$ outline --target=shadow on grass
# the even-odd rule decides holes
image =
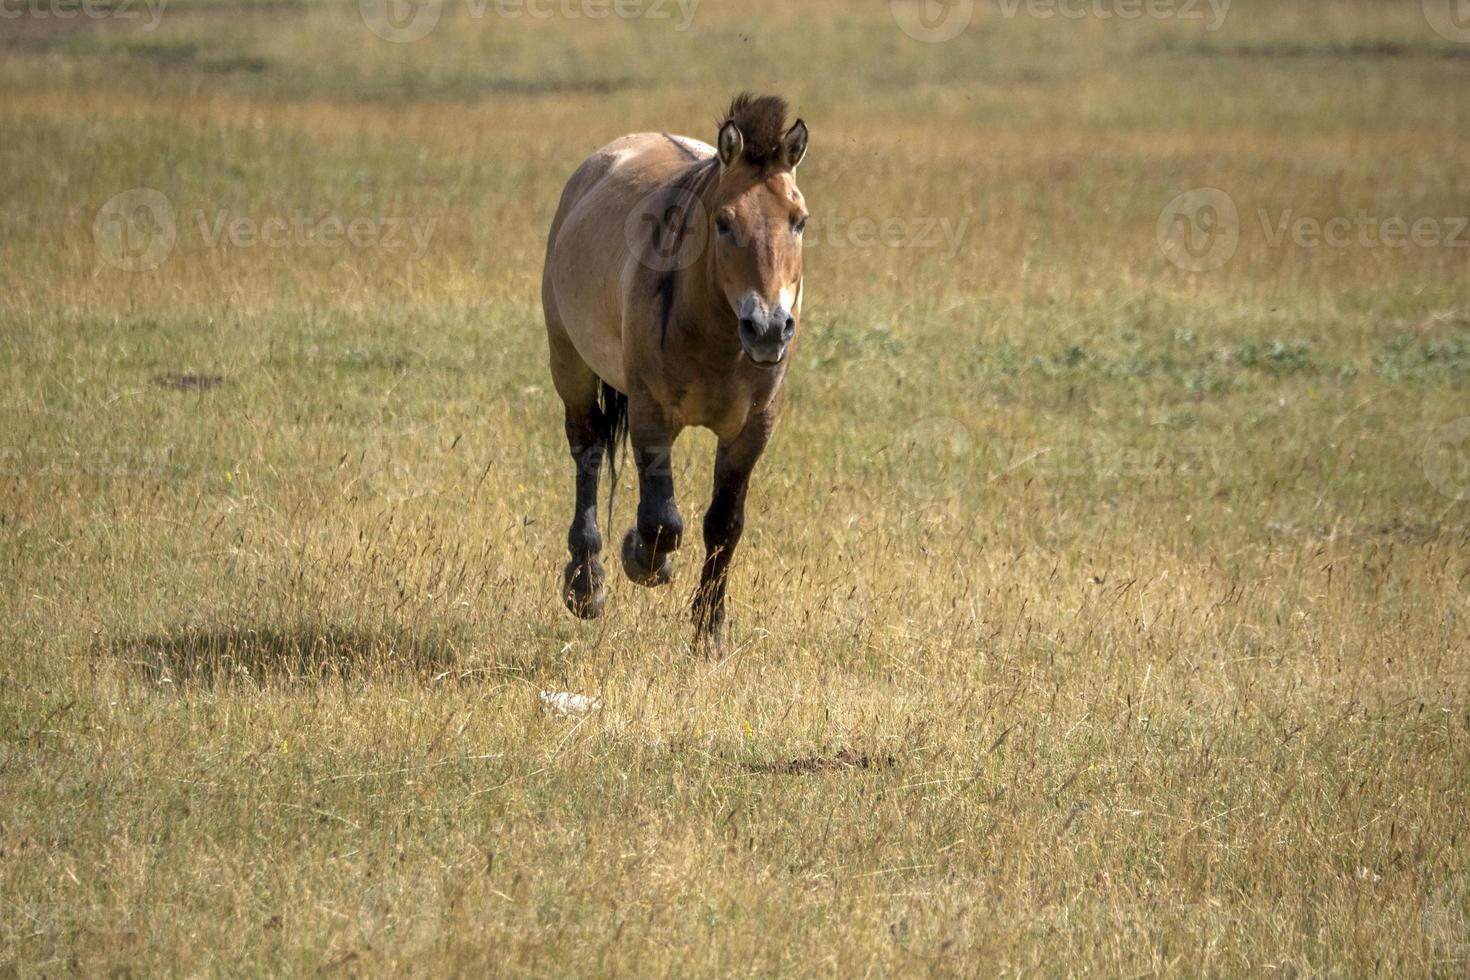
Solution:
[[[880,770],[892,768],[898,763],[893,755],[872,755],[843,748],[830,755],[818,755],[770,761],[747,762],[743,766],[748,772],[771,775],[804,775],[828,772],[841,772],[861,770]]]
[[[257,685],[311,683],[327,680],[400,674],[431,676],[453,669],[456,649],[449,637],[389,631],[382,632],[329,625],[305,625],[290,627],[268,626],[179,631],[105,641],[105,652],[141,671],[157,684],[206,684],[244,682]]]

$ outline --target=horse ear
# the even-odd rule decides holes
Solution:
[[[718,153],[722,166],[729,167],[738,160],[744,149],[744,136],[738,125],[732,121],[727,121],[721,128],[718,138]]]
[[[784,162],[787,168],[793,171],[797,168],[804,158],[808,149],[809,132],[803,120],[799,119],[781,139],[781,150]]]

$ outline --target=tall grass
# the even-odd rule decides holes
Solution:
[[[1235,2],[1217,31],[1185,18],[1044,18],[983,4],[957,40],[923,45],[899,31],[887,3],[699,4],[687,31],[664,19],[488,17],[453,3],[424,40],[393,45],[365,29],[357,5],[172,3],[157,22],[27,16],[0,23],[0,382],[0,971],[19,973],[825,974],[1463,974],[1470,964],[1467,802],[1470,720],[1469,252],[1450,235],[1470,200],[1469,48],[1435,34],[1416,3]],[[603,621],[574,623],[556,598],[572,492],[537,304],[543,237],[563,181],[584,155],[620,133],[654,128],[709,138],[718,108],[738,88],[786,92],[814,131],[801,182],[813,210],[805,318],[777,438],[759,469],[731,591],[734,655],[718,664],[688,657],[692,551],[668,591],[614,581]],[[1165,256],[1159,216],[1181,192],[1218,188],[1238,211],[1238,244],[1220,268],[1192,273]],[[166,198],[175,240],[153,267],[132,271],[98,215],[138,187]],[[1436,244],[1303,245],[1276,227],[1359,217],[1438,221]],[[674,460],[683,515],[695,527],[708,493],[711,437],[689,433]],[[564,719],[542,709],[540,691],[599,696],[596,713]],[[611,542],[632,517],[625,485]]]

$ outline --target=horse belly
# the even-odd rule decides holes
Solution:
[[[573,283],[557,290],[557,300],[564,327],[578,353],[597,376],[620,391],[626,391],[620,318],[614,305],[611,312],[599,296],[590,294],[583,284]]]
[[[620,289],[621,271],[620,263],[621,241],[609,242],[607,233],[578,220],[575,211],[558,236],[551,272],[551,284],[561,322],[573,345],[586,363],[600,378],[619,390],[627,392],[623,360]]]

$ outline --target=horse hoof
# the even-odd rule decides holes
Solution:
[[[581,619],[590,620],[600,616],[605,606],[606,594],[603,587],[604,571],[600,561],[593,559],[588,563],[570,562],[564,572],[563,598],[568,610]]]
[[[671,583],[673,576],[673,572],[671,556],[665,555],[657,569],[649,568],[645,549],[635,529],[629,529],[623,540],[621,550],[621,559],[627,577],[636,584],[647,587],[657,587]]]
[[[691,643],[691,655],[709,660],[719,661],[724,659],[726,654],[723,631],[697,630]]]
[[[726,631],[723,612],[711,616],[711,611],[696,602],[692,617],[695,629],[690,652],[695,656],[715,660],[722,660],[725,655],[725,637]]]

